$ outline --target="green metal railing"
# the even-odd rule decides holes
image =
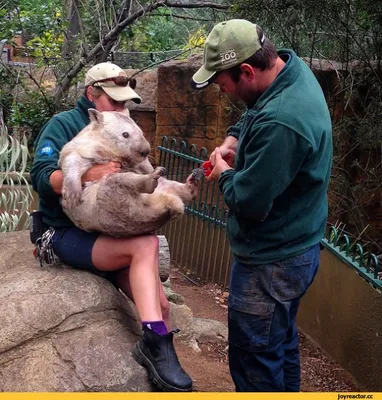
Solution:
[[[171,222],[164,227],[160,229],[158,233],[166,235],[170,245],[172,260],[183,268],[190,269],[198,276],[206,280],[227,286],[232,256],[226,236],[225,230],[228,213],[228,209],[224,204],[224,200],[215,182],[209,183],[202,178],[199,187],[198,199],[186,208],[185,215]],[[357,273],[373,286],[378,289],[382,289],[382,274],[379,261],[375,254],[366,252],[363,246],[356,240],[352,242],[351,237],[339,230],[334,225],[328,228],[327,238],[322,240],[322,245],[351,267],[355,269]],[[199,167],[203,161],[208,159],[208,151],[203,147],[199,152],[194,144],[188,147],[185,141],[179,142],[175,139],[169,139],[163,136],[162,143],[158,148],[160,152],[159,165],[166,168],[166,174],[169,179],[184,182],[193,169]]]
[[[185,214],[162,227],[157,233],[165,235],[169,243],[172,261],[183,269],[190,270],[197,276],[205,280],[217,283],[224,286],[228,286],[228,282],[232,255],[228,242],[225,229],[228,215],[228,210],[224,205],[223,197],[215,182],[208,183],[203,177],[199,183],[199,193],[197,199],[185,208]],[[159,165],[166,168],[166,174],[169,179],[185,182],[192,170],[201,166],[201,162],[208,159],[208,151],[203,147],[199,152],[195,145],[188,146],[185,141],[178,142],[177,140],[164,137],[161,144],[158,148],[160,152]]]
[[[159,165],[166,168],[166,174],[167,178],[179,181],[184,182],[193,169],[200,167],[203,161],[208,160],[208,153],[207,149],[203,147],[199,152],[194,144],[188,148],[186,141],[179,142],[174,138],[169,141],[167,137],[162,137],[162,145],[158,146],[160,153]],[[193,202],[193,204],[185,208],[187,214],[194,215],[216,226],[225,227],[228,213],[228,209],[224,205],[224,200],[222,195],[217,186],[217,182],[208,183],[202,178],[199,191],[198,199]]]
[[[328,250],[332,252],[344,262],[348,265],[355,269],[357,273],[373,286],[378,289],[382,289],[382,273],[380,270],[380,264],[377,256],[374,254],[365,250],[361,243],[356,240],[352,242],[352,238],[334,226],[330,226],[328,231],[327,238],[324,238],[321,242]]]

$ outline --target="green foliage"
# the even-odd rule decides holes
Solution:
[[[165,16],[159,16],[154,19],[149,17],[140,20],[131,28],[130,41],[127,43],[129,51],[140,51],[149,52],[161,50],[170,50],[180,48],[185,44],[184,42],[185,28],[175,22],[172,18]]]
[[[13,103],[11,110],[9,122],[12,127],[21,127],[30,139],[30,143],[32,144],[44,124],[51,118],[54,113],[54,106],[53,101],[50,97],[44,98],[43,95],[38,91],[26,91],[21,100]]]
[[[55,107],[52,98],[46,90],[41,86],[36,86],[36,82],[31,82],[29,75],[25,76],[18,71],[11,67],[4,68],[0,66],[0,110],[3,110],[4,123],[10,127],[10,135],[18,134],[21,130],[29,139],[30,146],[38,134],[42,126],[51,118],[55,111]]]
[[[142,51],[147,52],[162,51],[178,49],[183,49],[191,46],[191,42],[198,37],[205,37],[219,19],[225,19],[207,9],[198,9],[191,12],[183,9],[172,10],[164,8],[156,10],[154,14],[146,16],[138,20],[124,32],[123,39],[120,46],[121,50],[126,51]],[[193,43],[194,47],[197,43]],[[198,44],[203,44],[203,41]]]
[[[19,34],[26,33],[29,37],[34,38],[44,34],[46,31],[56,31],[60,29],[61,17],[60,13],[61,7],[61,0],[13,0],[6,2],[4,7],[0,11],[0,32],[2,32],[2,39],[6,39],[10,40]]]
[[[208,32],[206,32],[201,28],[199,28],[199,29],[192,33],[190,33],[186,46],[184,46],[184,50],[187,49],[191,50],[195,49],[199,49],[203,48]]]
[[[382,5],[381,1],[361,0],[334,0],[330,1],[322,0],[235,0],[233,4],[232,15],[236,17],[245,18],[257,23],[263,27],[277,45],[292,48],[301,56],[310,56],[346,62],[352,59],[365,60],[374,59],[381,60],[382,52]]]
[[[3,116],[6,121],[9,115],[13,99],[12,92],[11,77],[8,73],[6,69],[0,67],[0,107],[3,111]]]
[[[28,54],[33,57],[48,59],[46,60],[58,59],[61,53],[61,49],[64,42],[63,35],[60,33],[55,35],[54,31],[47,31],[35,38],[28,41],[26,45],[27,46]]]

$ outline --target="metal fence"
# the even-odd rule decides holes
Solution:
[[[380,266],[382,255],[378,256],[368,251],[363,247],[361,243],[354,239],[348,234],[343,233],[341,229],[337,229],[334,225],[328,228],[328,232],[326,236],[321,242],[323,246],[333,253],[346,264],[351,267],[363,278],[374,287],[379,290],[382,290],[382,273],[380,270]]]
[[[172,261],[181,268],[190,270],[201,279],[227,287],[232,257],[225,230],[228,213],[224,200],[215,182],[209,183],[202,178],[198,197],[191,206],[186,207],[185,215],[169,222],[156,233],[166,236],[169,243]],[[360,243],[333,226],[328,226],[327,237],[321,241],[323,246],[333,253],[345,263],[355,269],[357,273],[374,287],[382,290],[382,272],[380,272],[380,258],[374,254],[366,251]],[[208,159],[208,151],[204,148],[198,151],[195,145],[188,146],[186,142],[164,137],[161,144],[158,148],[160,152],[159,165],[166,168],[166,174],[169,179],[184,182],[193,169],[199,167],[204,160]]]
[[[185,208],[185,214],[162,227],[157,233],[165,235],[169,243],[172,261],[181,268],[190,270],[197,276],[205,280],[227,286],[232,256],[226,235],[225,229],[228,211],[224,205],[224,201],[216,183],[209,183],[202,178],[199,187],[199,193],[197,199],[190,205]],[[162,145],[158,146],[160,153],[159,165],[165,167],[167,178],[184,182],[193,169],[199,167],[203,161],[209,157],[206,149],[197,150],[195,145],[189,145],[184,141],[180,141],[163,137]]]

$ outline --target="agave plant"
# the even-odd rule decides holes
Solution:
[[[25,176],[25,171],[29,155],[27,143],[27,138],[21,133],[18,138],[8,135],[8,131],[0,112],[0,232],[8,232],[18,230],[27,229],[29,224],[29,212],[32,203],[33,197],[31,188]]]

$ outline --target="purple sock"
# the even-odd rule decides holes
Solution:
[[[142,326],[147,328],[151,330],[161,336],[167,335],[169,333],[165,324],[163,320],[159,321],[142,321]]]

